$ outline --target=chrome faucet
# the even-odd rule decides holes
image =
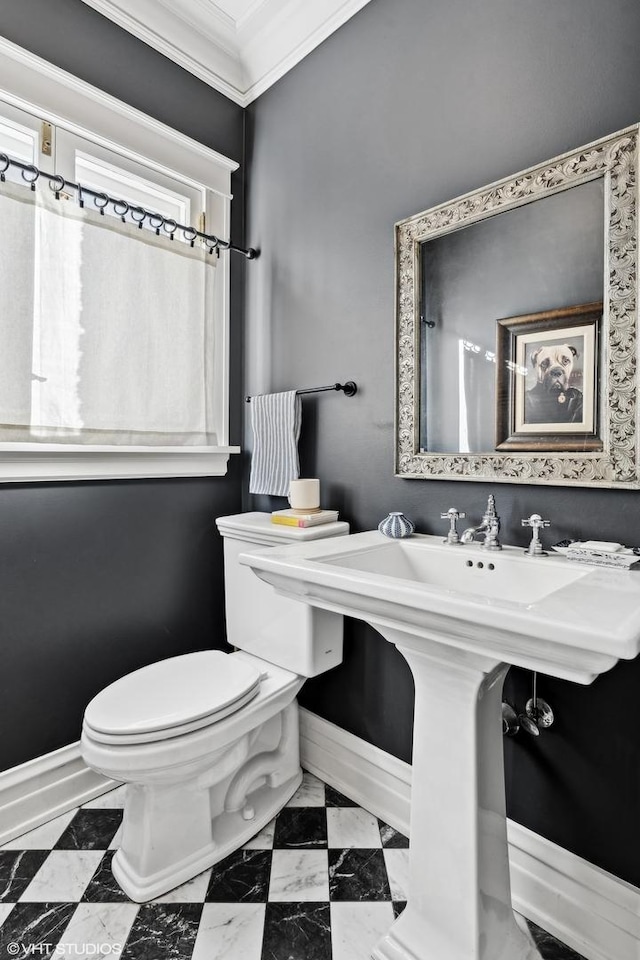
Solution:
[[[486,550],[496,551],[502,549],[498,536],[500,528],[500,520],[495,508],[495,498],[491,494],[488,499],[487,507],[482,519],[481,524],[476,527],[467,528],[463,533],[460,540],[464,544],[472,543],[480,533],[484,533],[484,540],[482,545]]]

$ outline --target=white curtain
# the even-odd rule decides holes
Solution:
[[[179,446],[215,445],[212,379],[214,367],[214,287],[216,257],[180,241],[157,238],[153,232],[80,207],[72,200],[56,200],[47,187],[31,190],[7,183],[0,185],[0,441],[109,445]]]

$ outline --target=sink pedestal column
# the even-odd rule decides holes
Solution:
[[[417,637],[372,621],[374,628],[397,646],[410,665],[415,680],[415,691],[409,895],[406,909],[373,951],[373,960],[541,960],[527,930],[519,927],[512,910],[505,813],[503,751],[501,714],[502,684],[509,665],[484,656],[479,656],[424,637]]]

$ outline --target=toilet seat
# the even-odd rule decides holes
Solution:
[[[202,651],[164,660],[142,668],[114,682],[99,693],[85,709],[84,730],[95,741],[110,744],[142,744],[176,737],[210,725],[238,710],[255,697],[260,688],[261,674],[254,664],[244,659],[218,651]]]

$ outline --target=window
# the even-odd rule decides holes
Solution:
[[[56,135],[56,171],[87,187],[121,198],[133,205],[138,205],[184,224],[196,223],[204,212],[206,204],[206,191],[202,186],[164,174],[137,161],[133,161],[61,129]]]
[[[19,123],[11,120],[9,115],[5,115],[0,118],[0,141],[2,142],[4,151],[25,163],[32,164],[36,162],[38,151],[38,131],[34,128],[30,128],[25,122]],[[10,111],[5,107],[2,114],[18,115],[24,121],[29,119],[25,114],[14,110]],[[18,179],[17,171],[8,171],[8,175]]]
[[[30,323],[0,321],[6,348],[0,352],[0,481],[112,477],[218,475],[225,473],[229,454],[239,449],[228,447],[228,252],[212,258],[185,241],[178,230],[174,241],[147,222],[144,236],[137,228],[128,208],[108,209],[112,221],[107,225],[89,199],[81,212],[72,196],[53,201],[53,192],[40,185],[37,205],[13,200],[23,242],[14,251],[16,270],[4,257],[4,317],[9,317],[17,299]],[[22,97],[0,91],[0,152],[125,201],[129,207],[144,207],[180,224],[198,224],[205,215],[207,233],[228,237],[232,162],[45,64],[44,100],[54,104],[60,91],[51,85],[52,73],[68,104],[70,83],[81,118],[91,100],[97,128],[92,132],[43,104],[25,109]],[[18,47],[8,51],[0,40],[0,66],[13,65],[16,88],[25,70]],[[34,294],[19,279],[18,266],[31,254],[34,270],[23,272],[39,284]],[[41,119],[51,122],[51,156],[42,155]],[[29,189],[8,183],[2,194],[6,206],[17,192]],[[122,133],[122,143],[113,142],[114,118]],[[142,143],[155,147],[145,157],[139,150]],[[12,168],[7,180],[20,180],[20,173]],[[111,279],[104,266],[116,262]]]
[[[118,197],[132,204],[136,204],[184,224],[190,224],[192,217],[192,203],[188,197],[174,189],[168,188],[163,189],[158,183],[139,175],[133,175],[111,163],[102,161],[96,157],[75,151],[74,180],[93,189],[105,191],[112,196]],[[204,202],[196,206],[196,213],[203,212]]]

